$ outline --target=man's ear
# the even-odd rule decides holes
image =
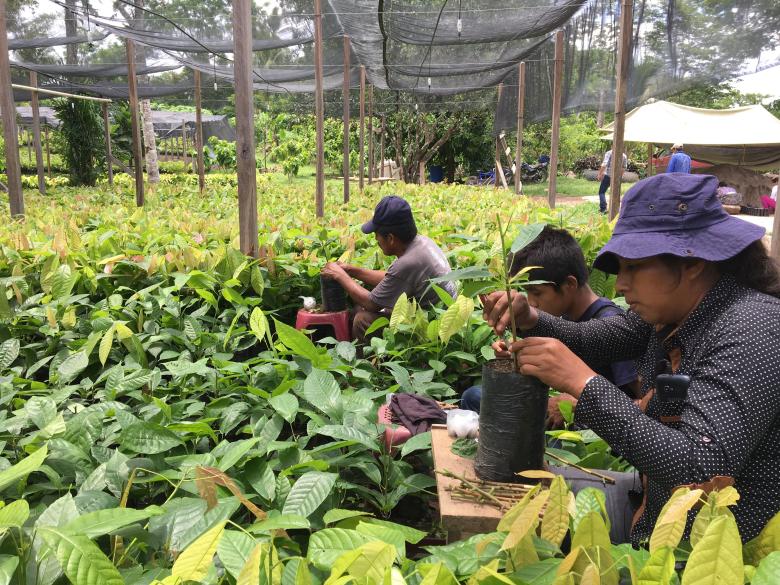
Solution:
[[[563,288],[567,291],[576,291],[580,285],[576,277],[572,275],[568,275],[564,281],[561,286]]]

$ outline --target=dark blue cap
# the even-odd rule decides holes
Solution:
[[[729,215],[717,198],[718,179],[714,176],[679,173],[665,173],[641,180],[627,191],[620,208],[620,214],[611,238],[599,253],[593,267],[608,273],[618,273],[618,258],[637,259],[666,254],[717,262],[734,257],[752,243],[762,238],[765,229]]]
[[[412,211],[408,202],[402,198],[397,196],[386,196],[376,205],[372,219],[364,224],[361,229],[366,234],[374,232],[380,227],[393,227],[403,225],[414,222]]]

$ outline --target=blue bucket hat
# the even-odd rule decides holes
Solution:
[[[618,258],[637,259],[664,254],[710,261],[722,261],[733,257],[764,235],[765,229],[731,216],[723,208],[716,195],[719,180],[714,176],[677,173],[665,173],[639,181],[626,194],[621,205],[620,214],[611,238],[599,253],[594,263],[594,268],[613,274],[618,272]]]
[[[375,208],[373,218],[369,221],[362,225],[362,232],[368,234],[376,231],[378,227],[394,227],[414,223],[412,211],[408,202],[402,198],[397,196],[392,195],[382,198]]]

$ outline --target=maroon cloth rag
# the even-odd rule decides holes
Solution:
[[[431,425],[435,423],[446,423],[447,418],[445,413],[432,398],[422,395],[403,393],[396,393],[391,397],[390,408],[391,412],[398,421],[414,435],[420,434],[430,430]]]

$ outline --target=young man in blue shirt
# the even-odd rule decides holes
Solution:
[[[609,299],[597,296],[588,284],[588,271],[582,250],[574,238],[565,230],[553,228],[548,225],[532,243],[514,257],[511,269],[512,275],[527,266],[540,266],[529,273],[530,280],[545,280],[551,283],[529,286],[526,291],[529,304],[548,313],[571,321],[580,322],[612,316],[624,312]],[[632,360],[610,363],[600,373],[622,389],[632,398],[639,398],[636,366]],[[560,394],[550,398],[548,405],[548,425],[552,428],[562,427],[563,421],[558,405],[561,400],[576,403],[568,394]],[[479,412],[481,388],[475,386],[466,390],[461,398],[461,408]],[[493,345],[499,351],[504,348],[503,341]]]
[[[690,173],[691,165],[691,157],[685,153],[683,144],[679,143],[673,145],[671,150],[673,154],[670,159],[667,168],[666,173]]]

